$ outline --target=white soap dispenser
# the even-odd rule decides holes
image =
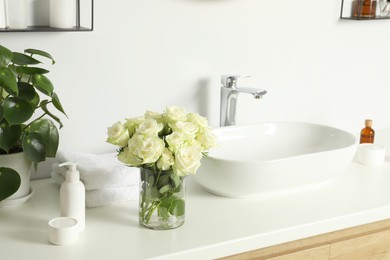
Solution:
[[[68,170],[66,172],[66,179],[61,186],[60,191],[60,207],[61,217],[72,217],[78,220],[79,231],[85,230],[85,188],[84,184],[80,181],[80,177],[79,173],[76,168],[76,164],[73,162],[66,162],[59,165],[60,167],[64,166],[68,166]]]

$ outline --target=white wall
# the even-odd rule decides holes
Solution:
[[[49,73],[70,119],[63,118],[65,126],[61,131],[61,148],[74,151],[100,153],[116,149],[105,143],[107,127],[118,120],[142,114],[146,109],[160,111],[166,106],[173,105],[182,106],[191,111],[196,111],[208,117],[212,125],[217,126],[219,119],[219,99],[220,75],[224,73],[252,74],[252,78],[242,80],[242,85],[267,89],[269,93],[260,101],[244,95],[239,96],[238,120],[240,124],[273,120],[299,120],[328,124],[355,132],[359,132],[365,118],[373,118],[376,129],[390,126],[390,75],[390,20],[370,21],[347,21],[339,19],[340,5],[341,0],[303,0],[297,1],[228,0],[95,0],[95,28],[94,32],[38,33],[0,33],[0,43],[13,50],[21,51],[26,48],[36,48],[48,51],[58,60]]]

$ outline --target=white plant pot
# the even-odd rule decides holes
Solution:
[[[21,184],[17,192],[10,196],[6,200],[16,199],[20,198],[25,197],[30,193],[30,178],[32,166],[32,162],[25,156],[24,152],[18,152],[20,153],[8,154],[0,155],[0,167],[6,167],[11,168],[17,171],[21,178]]]

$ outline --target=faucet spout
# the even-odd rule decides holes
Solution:
[[[248,88],[244,88],[238,87],[235,89],[239,92],[244,93],[248,93],[253,95],[255,99],[259,99],[263,97],[267,92],[267,91],[262,89]]]
[[[221,78],[222,87],[221,88],[220,113],[220,126],[230,126],[236,124],[236,109],[238,94],[241,93],[245,93],[252,94],[255,99],[259,99],[263,97],[267,92],[266,90],[253,88],[249,88],[237,87],[237,80],[241,77],[237,75],[231,76],[227,75],[223,75]]]

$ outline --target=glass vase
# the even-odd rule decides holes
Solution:
[[[148,228],[159,230],[165,230],[179,227],[184,224],[185,218],[185,183],[184,178],[174,174],[172,170],[168,171],[163,171],[145,168],[141,168],[140,171],[141,176],[140,181],[139,212],[139,220],[140,224]]]

